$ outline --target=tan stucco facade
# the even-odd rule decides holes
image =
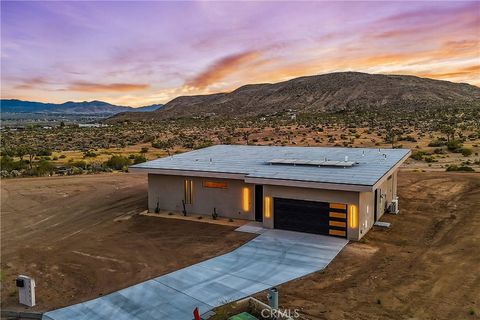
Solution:
[[[330,190],[322,189],[314,189],[293,187],[277,186],[266,185],[264,188],[264,196],[273,198],[286,198],[298,200],[303,200],[336,203],[359,206],[359,193],[351,191]],[[264,216],[263,225],[268,228],[273,228],[275,216],[274,208],[272,202],[272,214],[270,219]],[[349,239],[358,239],[358,228],[354,229],[350,229],[347,222],[348,230],[347,235]]]
[[[359,192],[359,199],[359,239],[365,235],[368,230],[372,227],[375,222],[375,208],[377,208],[377,221],[383,216],[391,202],[397,197],[397,177],[398,169],[389,175],[385,177],[384,181],[375,186],[371,192]],[[378,193],[377,200],[377,206],[375,206],[375,189]]]
[[[236,219],[255,220],[255,184],[246,183],[244,179],[230,179],[153,174],[148,174],[148,207],[151,212],[155,211],[157,206],[162,210],[182,212],[183,208],[182,200],[186,202],[185,208],[188,213],[211,215],[215,209],[219,216]],[[273,228],[275,216],[273,202],[275,198],[283,198],[344,204],[357,206],[358,220],[354,229],[348,221],[347,238],[351,240],[360,240],[374,224],[375,195],[374,190],[378,189],[377,220],[382,216],[387,207],[396,196],[397,178],[397,170],[386,176],[370,191],[354,191],[319,189],[293,186],[263,185],[263,200],[266,196],[271,199],[269,216],[267,216],[264,209],[263,224],[265,228]],[[227,186],[214,188],[206,187],[205,182],[216,182]]]
[[[183,208],[182,200],[185,200],[185,180],[187,183],[188,187],[192,189],[191,193],[192,197],[191,201],[186,201],[185,208],[187,213],[211,215],[215,209],[218,215],[235,219],[254,220],[254,190],[253,185],[246,184],[243,180],[212,178],[148,174],[148,205],[149,211],[153,212],[158,204],[160,209],[169,211],[182,212]],[[215,182],[222,182],[227,184],[227,188],[212,188],[204,187],[204,181]],[[244,188],[248,188],[248,210],[244,211]]]

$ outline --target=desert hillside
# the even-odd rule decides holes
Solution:
[[[274,114],[290,108],[299,112],[334,112],[348,109],[367,108],[400,108],[411,111],[436,106],[444,106],[452,104],[480,104],[480,88],[470,85],[410,76],[398,75],[384,75],[353,72],[342,72],[296,78],[288,81],[272,84],[255,84],[242,86],[232,92],[207,95],[178,97],[167,103],[162,109],[148,113],[122,113],[112,118],[112,120],[149,120],[210,115],[214,114],[225,116],[250,116]]]

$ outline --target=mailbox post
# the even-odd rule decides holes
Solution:
[[[19,275],[16,280],[16,286],[18,287],[19,291],[19,303],[27,306],[31,307],[35,306],[35,280],[27,276],[21,275]]]

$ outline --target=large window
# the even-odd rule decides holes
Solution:
[[[184,183],[184,198],[185,204],[192,204],[193,198],[193,180],[189,180],[188,178],[185,178]]]
[[[228,188],[228,184],[227,182],[215,181],[204,180],[203,183],[203,187],[206,188],[220,188],[224,189]]]

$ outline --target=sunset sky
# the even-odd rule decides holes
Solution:
[[[408,74],[480,85],[480,2],[386,2],[204,2],[143,2],[113,1],[83,2],[1,1],[1,94],[4,99],[12,98],[57,103],[68,101],[101,100],[116,104],[135,106],[164,103],[177,96],[229,91],[247,83],[277,82],[299,76],[341,71],[355,71],[390,74]]]

